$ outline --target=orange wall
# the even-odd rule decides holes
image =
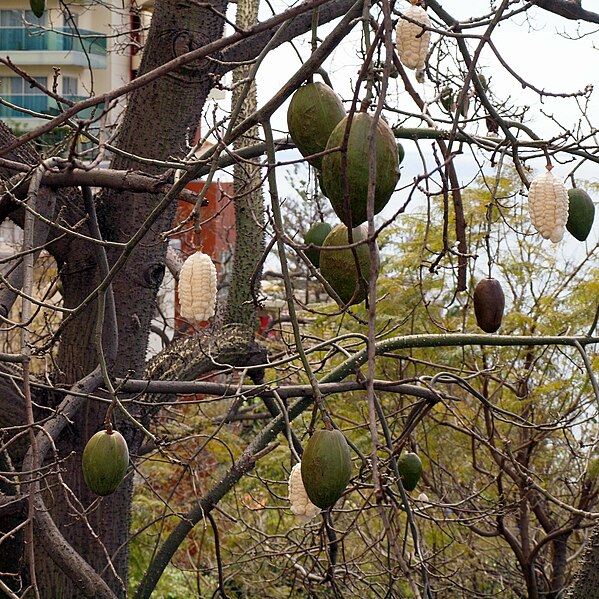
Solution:
[[[217,269],[219,284],[230,270],[235,240],[235,214],[233,200],[234,187],[232,182],[212,182],[209,187],[205,197],[208,202],[208,206],[202,206],[200,210],[200,233],[196,232],[192,221],[178,234],[173,237],[180,240],[182,258],[184,259],[199,249],[211,257]],[[176,292],[175,311],[176,331],[192,335],[194,327],[180,318],[178,296]],[[193,204],[183,200],[179,200],[176,218],[176,222],[180,223],[187,218],[193,209]],[[203,190],[205,183],[198,181],[187,184],[187,189],[198,194]]]

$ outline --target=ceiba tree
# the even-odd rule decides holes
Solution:
[[[217,168],[237,163],[236,179],[250,187],[256,176],[245,160],[258,160],[268,152],[256,137],[258,124],[265,129],[268,147],[270,117],[298,86],[314,74],[360,20],[368,27],[367,3],[344,0],[308,0],[258,22],[243,0],[237,4],[245,13],[231,33],[225,34],[227,1],[187,2],[157,0],[138,78],[123,87],[65,108],[64,113],[19,138],[0,122],[0,222],[8,218],[25,230],[24,250],[1,281],[0,312],[8,328],[10,308],[23,296],[21,345],[0,357],[0,424],[2,428],[0,522],[0,595],[21,596],[29,586],[39,597],[125,597],[127,585],[129,525],[132,506],[132,475],[114,493],[98,502],[82,481],[81,454],[88,439],[103,426],[109,406],[117,427],[127,440],[133,458],[148,439],[159,444],[147,427],[160,394],[148,392],[122,410],[114,403],[130,397],[133,388],[114,389],[124,378],[150,379],[174,383],[163,392],[177,393],[177,381],[190,381],[221,368],[266,365],[266,349],[255,338],[255,293],[264,251],[264,201],[261,194],[241,192],[235,197],[237,240],[227,308],[220,320],[205,333],[176,341],[148,364],[146,356],[150,328],[167,259],[167,243],[162,233],[172,228],[178,195],[190,179],[214,173]],[[329,23],[328,32],[301,67],[280,85],[280,92],[258,109],[243,110],[248,91],[242,78],[233,102],[241,109],[203,162],[185,168],[183,176],[175,183],[173,164],[188,154],[187,141],[200,122],[209,93],[227,73],[245,62],[258,66],[266,54],[316,27]],[[110,143],[110,168],[85,165],[75,157],[42,159],[28,142],[75,116],[80,109],[125,97],[128,102],[116,137]],[[277,405],[264,397],[273,419],[245,450],[223,480],[216,482],[157,552],[135,597],[149,597],[168,562],[185,536],[253,466],[261,450],[283,429],[284,421]],[[32,344],[26,327],[39,304],[29,302],[32,268],[42,247],[56,260],[62,292],[61,323],[44,342]],[[451,168],[452,142],[466,142],[454,124],[450,139],[427,124],[425,129],[396,130],[399,137],[436,139],[447,169],[459,249],[458,289],[465,289],[467,243],[455,171]],[[417,107],[424,105],[390,47],[392,21],[398,18],[386,0],[373,6],[372,37],[383,58],[381,92],[393,69],[398,70]],[[464,91],[475,72],[477,53],[471,54],[460,35],[461,27],[436,0],[427,2],[437,27],[458,38],[458,49],[468,75]],[[537,1],[534,5],[567,18],[599,23],[599,16],[568,0]],[[473,84],[488,115],[515,154],[518,144],[505,117],[495,109],[478,80]],[[596,531],[584,559],[583,574],[573,596],[581,597],[597,579]],[[489,32],[514,9],[505,0],[483,17]],[[294,418],[312,404],[315,389],[292,406],[285,418]],[[32,363],[47,359],[46,376],[39,378],[32,373]],[[337,382],[351,374],[351,367],[334,370],[327,382]],[[262,382],[263,369],[250,370],[256,384]],[[251,80],[256,74],[250,67],[245,76]]]

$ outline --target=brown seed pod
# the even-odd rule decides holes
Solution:
[[[505,304],[505,296],[500,284],[496,279],[490,278],[480,280],[474,291],[474,306],[475,314],[478,326],[484,331],[488,333],[493,333],[498,330],[501,325]]]

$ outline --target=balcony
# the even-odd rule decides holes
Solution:
[[[18,65],[49,65],[54,66],[63,65],[87,67],[91,64],[91,68],[107,68],[107,42],[105,34],[81,29],[77,32],[71,28],[56,28],[52,30],[43,30],[38,28],[16,27],[1,27],[0,32],[0,52],[7,53],[13,62]]]
[[[4,100],[18,106],[39,113],[54,116],[60,113],[57,103],[54,99],[44,95],[38,94],[19,94],[2,96]],[[13,109],[0,103],[0,119],[8,118],[17,121],[26,119],[35,118],[28,114]],[[93,107],[82,110],[74,118],[85,119],[90,118],[94,109]],[[65,95],[65,99],[75,102],[88,98],[87,96],[69,95]],[[102,103],[95,108],[95,115],[99,114],[103,107]]]

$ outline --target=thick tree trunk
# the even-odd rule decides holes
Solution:
[[[104,498],[86,515],[90,526],[82,525],[80,510],[87,509],[97,498],[84,485],[80,463],[83,448],[91,435],[101,428],[107,405],[91,401],[77,415],[73,424],[59,441],[60,457],[70,457],[62,479],[81,503],[80,507],[69,503],[70,496],[63,487],[56,487],[46,501],[52,517],[68,541],[96,570],[120,598],[126,595],[128,554],[127,550],[132,492],[131,476],[112,495]],[[187,154],[186,144],[199,122],[204,103],[212,86],[212,80],[207,74],[208,62],[201,62],[169,74],[133,93],[130,98],[116,144],[127,153],[157,160],[166,160]],[[144,368],[150,323],[155,311],[156,294],[163,276],[166,242],[159,237],[160,232],[171,227],[176,207],[174,203],[163,212],[133,251],[113,282],[118,324],[118,353],[110,371],[113,376],[123,376],[132,371],[141,376]],[[141,75],[191,49],[220,38],[223,31],[223,20],[217,15],[225,13],[226,1],[217,0],[199,5],[164,0],[157,2],[141,69]],[[103,239],[125,243],[134,235],[153,209],[159,198],[151,194],[108,191],[103,194],[97,208]],[[66,327],[62,336],[58,360],[61,382],[70,384],[92,370],[99,362],[94,343],[96,312],[95,303]],[[69,249],[62,274],[66,306],[77,306],[99,283],[98,269],[90,246],[77,240]],[[52,557],[40,548],[36,556],[38,582],[44,597],[76,598],[82,596],[77,586],[57,569]],[[142,435],[138,429],[119,416],[117,426],[127,439],[133,457],[142,440]],[[122,169],[142,169],[147,172],[162,172],[164,167],[143,164],[128,156],[114,156],[112,167]],[[112,249],[107,253],[111,265],[118,258],[122,249]],[[144,419],[144,413],[136,412],[133,417]],[[107,559],[108,555],[112,558],[113,573]]]
[[[595,524],[586,548],[580,561],[580,566],[573,583],[566,594],[566,599],[599,599],[599,524]]]

